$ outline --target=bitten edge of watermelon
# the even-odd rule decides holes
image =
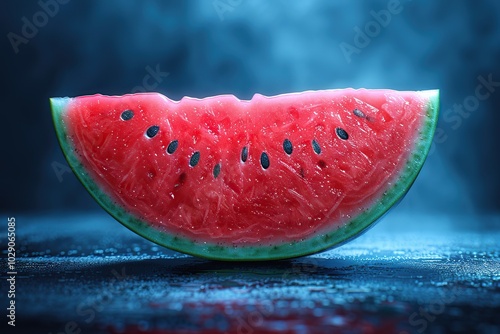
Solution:
[[[414,182],[420,171],[431,147],[433,135],[435,131],[439,112],[439,89],[416,92],[428,98],[429,102],[424,120],[419,133],[420,139],[416,141],[415,146],[399,179],[392,188],[388,189],[384,196],[367,210],[343,226],[329,233],[316,236],[310,239],[273,246],[253,246],[231,247],[205,243],[199,243],[183,238],[160,232],[128,213],[101,190],[93,180],[77,157],[69,140],[63,116],[72,98],[67,97],[50,99],[53,121],[59,143],[69,165],[79,180],[95,200],[113,217],[132,231],[153,242],[173,250],[192,255],[209,259],[231,261],[241,261],[276,260],[314,254],[343,244],[365,232],[395,204],[402,199]]]

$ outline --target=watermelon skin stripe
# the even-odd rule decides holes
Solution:
[[[340,245],[358,236],[369,228],[406,194],[418,175],[424,163],[431,146],[433,135],[436,127],[439,110],[439,90],[416,92],[428,101],[426,114],[420,127],[419,137],[416,141],[404,168],[393,186],[368,209],[344,225],[331,232],[315,236],[304,240],[270,246],[265,245],[233,247],[205,242],[195,242],[186,238],[162,232],[133,216],[109,197],[94,181],[76,155],[73,147],[68,138],[67,126],[63,117],[73,98],[54,98],[50,99],[54,124],[59,142],[63,152],[70,166],[80,181],[98,203],[113,217],[134,232],[158,244],[179,252],[209,259],[232,261],[253,261],[285,259],[307,255],[323,251]]]

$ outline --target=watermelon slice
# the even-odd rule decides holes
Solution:
[[[51,99],[53,117],[59,142],[70,166],[86,188],[102,207],[129,229],[156,243],[174,250],[206,258],[225,260],[263,260],[289,258],[315,253],[344,243],[367,229],[407,192],[420,170],[429,150],[437,119],[439,94],[437,90],[413,92],[403,92],[388,90],[343,89],[338,90],[312,91],[268,97],[256,94],[250,101],[242,101],[231,95],[227,95],[198,99],[186,97],[179,101],[173,101],[158,93],[144,93],[112,97],[100,95]]]

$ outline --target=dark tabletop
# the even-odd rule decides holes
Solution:
[[[207,333],[439,333],[500,333],[500,217],[407,216],[397,213],[391,214],[363,236],[339,248],[311,256],[290,260],[250,263],[232,263],[203,260],[164,249],[132,233],[106,214],[16,217],[17,244],[16,279],[16,329],[9,327],[3,310],[1,327],[19,333],[193,333],[203,329]],[[2,310],[7,306],[7,270],[2,269]],[[2,235],[3,267],[7,269],[5,240]]]

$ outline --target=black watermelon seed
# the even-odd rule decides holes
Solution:
[[[199,153],[198,151],[194,153],[191,157],[189,163],[190,166],[193,167],[197,165],[199,161],[200,157],[200,151]]]
[[[149,138],[152,138],[157,135],[157,134],[159,130],[159,126],[155,125],[148,128],[146,134]]]
[[[214,166],[213,172],[214,178],[217,178],[220,173],[221,169],[221,164],[219,163]]]
[[[321,152],[321,148],[318,142],[314,139],[312,141],[312,145],[313,149],[316,154],[320,154]]]
[[[121,119],[127,121],[133,118],[134,114],[132,110],[127,110],[123,111],[121,115]]]
[[[358,109],[354,109],[353,111],[354,115],[361,118],[365,118],[366,116],[363,112]]]
[[[246,162],[248,157],[248,149],[245,145],[245,147],[243,147],[241,154],[241,160],[242,162]]]
[[[178,140],[174,140],[170,142],[167,148],[167,152],[168,154],[172,154],[177,150],[178,146]]]
[[[283,143],[283,148],[285,152],[289,155],[291,155],[293,150],[293,147],[291,141],[289,139],[285,139]]]
[[[348,134],[344,129],[340,128],[336,128],[336,132],[339,138],[343,140],[347,140],[349,138]]]
[[[269,168],[270,164],[270,161],[268,156],[266,152],[264,152],[261,154],[260,163],[261,161],[261,166],[265,169]]]

